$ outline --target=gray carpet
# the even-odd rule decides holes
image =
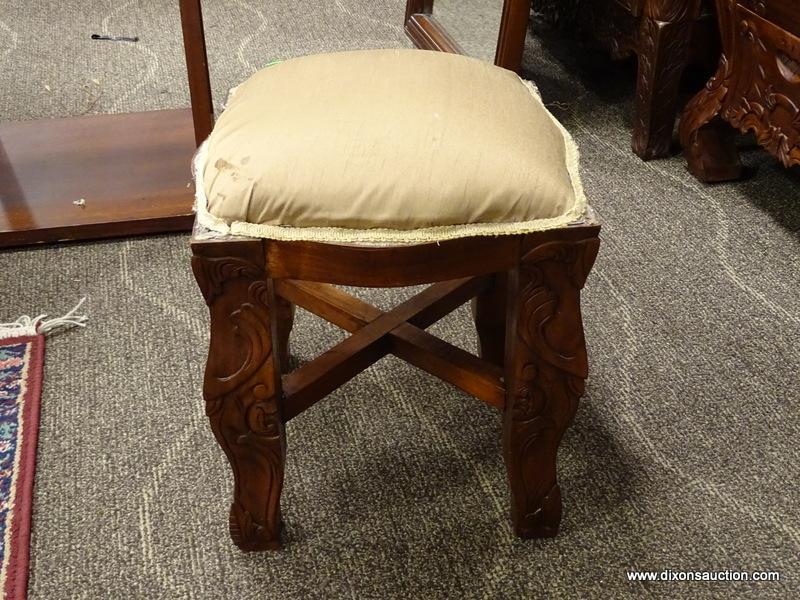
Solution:
[[[189,270],[187,236],[179,235],[8,251],[0,254],[0,320],[43,311],[60,314],[85,294],[90,325],[48,340],[33,531],[30,594],[33,599],[88,598],[608,598],[646,596],[669,598],[800,598],[800,476],[798,371],[800,367],[800,178],[752,148],[743,157],[756,176],[735,184],[702,186],[689,177],[680,158],[643,164],[628,150],[632,76],[625,67],[610,67],[601,56],[577,61],[575,48],[542,37],[530,37],[525,69],[581,146],[586,190],[604,223],[603,246],[583,298],[592,372],[585,397],[561,450],[560,473],[566,503],[562,531],[554,540],[524,542],[513,537],[507,518],[508,495],[499,447],[500,422],[494,411],[395,359],[387,358],[289,425],[289,459],[283,502],[289,544],[278,554],[243,555],[229,542],[226,525],[232,478],[206,424],[200,392],[208,317]],[[186,101],[175,1],[69,3],[0,0],[0,119],[182,106]],[[218,91],[274,58],[347,48],[409,45],[401,31],[403,1],[374,1],[365,9],[355,0],[207,2],[211,56]],[[627,583],[626,569],[767,570],[781,572],[780,583]],[[301,312],[292,345],[297,360],[307,360],[341,338],[338,332]],[[464,310],[434,326],[437,333],[470,349],[475,346],[468,316]],[[140,35],[138,45],[91,42],[91,32]],[[385,306],[397,301],[402,292],[368,293]]]

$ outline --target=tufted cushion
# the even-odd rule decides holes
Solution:
[[[347,242],[418,242],[479,235],[511,234],[562,226],[584,215],[585,203],[577,171],[577,151],[570,137],[543,105],[533,88],[508,71],[465,56],[416,50],[376,50],[317,55],[290,60],[267,67],[236,88],[211,135],[195,159],[199,222],[213,230],[260,237]]]

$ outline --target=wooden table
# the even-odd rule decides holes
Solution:
[[[191,109],[53,119],[0,124],[0,247],[183,230],[190,231],[193,223],[193,189],[190,170],[191,158],[197,145],[210,133],[213,123],[213,111],[209,86],[202,76],[206,62],[206,50],[198,0],[180,0],[182,26],[191,95]]]
[[[39,243],[191,229],[193,192],[189,165],[195,146],[191,110],[171,110],[118,115],[105,115],[0,124],[0,247]]]

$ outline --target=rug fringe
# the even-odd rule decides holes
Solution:
[[[0,339],[15,337],[39,335],[48,335],[75,326],[84,327],[89,316],[76,314],[86,299],[84,296],[73,309],[61,317],[46,319],[47,314],[42,314],[33,318],[26,315],[19,317],[16,321],[8,323],[0,323]]]

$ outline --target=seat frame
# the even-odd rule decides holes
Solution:
[[[589,217],[579,224],[523,235],[466,238],[425,244],[378,247],[246,238],[216,234],[196,225],[192,241],[192,269],[210,312],[210,345],[202,390],[211,427],[231,466],[235,480],[230,513],[230,533],[236,545],[246,552],[280,548],[280,503],[286,453],[285,424],[390,352],[499,409],[503,415],[503,451],[512,497],[512,522],[520,537],[554,536],[561,520],[561,495],[556,476],[556,454],[563,434],[573,417],[589,371],[580,311],[580,291],[599,251],[599,225]],[[213,109],[200,0],[180,0],[197,144],[203,143],[213,127]],[[354,334],[291,373],[287,348],[297,305]],[[424,329],[471,299],[481,354],[477,357],[428,333]],[[433,283],[415,297],[385,313],[333,286],[397,287]]]

